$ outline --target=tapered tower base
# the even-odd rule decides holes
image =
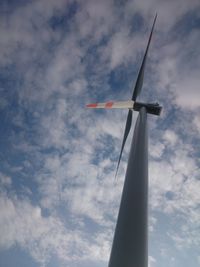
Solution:
[[[140,110],[135,127],[129,157],[125,180],[121,201],[114,237],[109,264],[109,267],[148,267],[148,150],[147,127],[147,112],[144,106]]]

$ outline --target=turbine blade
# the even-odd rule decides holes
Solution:
[[[129,110],[127,118],[126,123],[124,134],[123,140],[121,148],[120,155],[118,161],[116,172],[115,177],[116,178],[118,172],[119,166],[121,159],[122,154],[126,140],[128,136],[131,126],[132,122],[132,110]]]
[[[121,109],[119,108],[124,108],[133,109],[134,102],[131,99],[130,101],[126,101],[114,102],[98,103],[94,103],[86,105],[87,108],[97,108],[110,109],[117,108]]]
[[[134,102],[139,94],[140,94],[143,83],[144,73],[145,65],[148,52],[149,47],[151,40],[154,28],[155,23],[156,21],[157,15],[156,13],[154,20],[151,31],[148,42],[145,53],[143,59],[142,64],[140,68],[138,76],[136,82],[132,97],[132,99]]]

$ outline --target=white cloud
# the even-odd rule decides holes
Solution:
[[[176,143],[178,139],[178,138],[175,132],[171,130],[166,130],[164,134],[163,138],[167,143],[168,144],[174,146]]]
[[[165,147],[165,145],[160,142],[155,142],[157,143],[150,143],[149,152],[151,156],[157,159],[161,159],[162,155],[163,155]]]
[[[177,104],[184,108],[194,109],[200,106],[199,101],[200,96],[199,89],[199,77],[197,73],[193,72],[188,78],[188,76],[180,77],[180,79],[175,86],[176,93],[177,99]],[[178,89],[182,88],[181,89],[181,90]]]
[[[0,174],[0,186],[3,187],[8,187],[12,184],[12,180],[11,177],[8,176],[1,173]]]
[[[154,257],[150,256],[149,257],[149,262],[148,266],[151,267],[155,266],[156,260]]]
[[[198,132],[200,133],[200,118],[198,114],[196,117],[195,115],[195,119],[194,117],[193,122]]]
[[[158,86],[162,88],[167,91],[169,96],[173,96],[176,104],[183,109],[188,108],[186,109],[194,110],[199,107],[199,102],[198,77],[198,73],[197,69],[200,64],[200,59],[198,55],[195,55],[195,44],[199,39],[199,32],[198,35],[194,29],[191,33],[185,36],[180,36],[176,38],[169,42],[165,42],[162,47],[160,51],[153,51],[158,55],[155,57],[159,57],[159,63],[155,65],[155,69],[158,74]],[[166,105],[170,105],[174,104],[169,101]],[[187,65],[182,63],[187,60]],[[164,35],[163,38],[167,38]],[[187,38],[187,41],[184,39]]]
[[[91,243],[90,238],[87,237],[85,233],[78,230],[74,230],[66,229],[65,225],[57,218],[52,216],[44,217],[42,215],[42,211],[40,207],[31,205],[27,200],[20,200],[15,197],[12,199],[1,193],[0,200],[1,211],[0,224],[0,229],[1,235],[0,246],[4,248],[9,248],[15,244],[19,245],[31,254],[33,258],[43,266],[50,260],[52,254],[56,254],[60,260],[70,261],[87,259],[100,260],[107,259],[110,245],[110,241],[104,233],[96,234],[95,240]]]
[[[121,64],[126,64],[136,59],[136,56],[141,49],[141,44],[143,40],[144,39],[139,36],[131,36],[129,31],[126,28],[124,24],[124,27],[121,27],[118,32],[113,35],[111,40],[110,47],[110,61],[111,69],[113,69]],[[132,51],[132,53],[129,52]]]
[[[149,21],[149,17],[153,15],[157,12],[158,14],[158,24],[157,28],[161,28],[163,32],[169,30],[169,28],[173,27],[176,22],[178,21],[181,16],[190,11],[199,8],[199,1],[197,0],[193,0],[189,2],[186,0],[177,0],[175,1],[171,0],[167,2],[164,0],[141,0],[136,1],[128,1],[127,5],[126,6],[126,12],[130,17],[132,13],[137,11],[143,14],[144,18],[148,18],[148,22]]]
[[[81,1],[79,1],[80,7],[80,12],[77,13],[76,16],[77,29],[79,33],[81,38],[87,38],[89,37],[91,42],[91,40],[95,42],[100,40],[101,38],[107,34],[109,34],[109,32],[113,26],[114,20],[115,22],[115,17],[113,1],[100,1],[94,0],[96,1],[86,0],[88,1],[84,1],[84,5]]]
[[[150,203],[153,211],[160,211],[170,216],[175,214],[190,218],[186,224],[183,236],[178,234],[174,239],[178,244],[187,236],[189,245],[199,244],[198,234],[194,227],[199,227],[199,186],[198,175],[198,167],[193,155],[195,148],[192,142],[184,143],[183,133],[191,139],[188,116],[183,116],[170,127],[171,105],[176,104],[177,109],[190,109],[191,116],[199,106],[198,73],[194,70],[200,62],[197,54],[193,61],[190,56],[198,41],[199,35],[196,31],[186,36],[187,42],[180,38],[172,39],[170,30],[185,12],[198,7],[199,1],[172,1],[168,3],[155,1],[131,1],[117,9],[112,1],[83,1],[68,24],[64,25],[64,31],[54,31],[48,23],[53,15],[64,14],[70,1],[52,1],[43,0],[34,2],[18,9],[8,18],[8,23],[1,24],[1,58],[1,66],[13,65],[17,64],[17,71],[22,80],[18,93],[20,109],[26,107],[25,114],[33,113],[33,118],[26,125],[21,113],[16,114],[13,124],[24,130],[20,140],[24,138],[23,143],[11,147],[22,151],[25,158],[24,165],[27,169],[37,165],[38,169],[32,175],[37,186],[36,190],[39,197],[34,205],[22,195],[18,198],[12,190],[7,196],[4,190],[12,187],[11,178],[2,174],[0,178],[0,184],[3,189],[0,199],[1,211],[0,222],[1,248],[9,248],[16,243],[28,251],[38,261],[43,265],[54,253],[65,263],[72,260],[94,259],[94,261],[107,260],[109,254],[115,221],[121,194],[124,172],[126,163],[122,160],[120,168],[122,175],[116,184],[113,181],[117,158],[120,148],[126,114],[119,111],[98,112],[86,111],[83,107],[87,99],[111,97],[119,93],[109,83],[109,74],[122,64],[126,69],[129,64],[133,64],[146,44],[147,33],[131,33],[130,22],[135,13],[145,14],[145,30],[155,11],[156,4],[159,15],[151,55],[153,60],[149,75],[144,78],[147,85],[152,84],[148,77],[152,75],[153,84],[164,104],[164,116],[166,131],[156,131],[161,120],[154,121],[155,136],[150,141],[150,155],[154,158],[150,162]],[[153,216],[150,220],[151,232],[160,221]],[[88,229],[87,218],[97,229],[91,233]],[[197,115],[192,122],[198,132],[200,128]],[[149,266],[154,266],[158,261],[152,255]],[[72,217],[78,229],[74,229],[69,222]],[[118,94],[125,97],[128,93],[126,88]],[[43,216],[43,208],[48,210],[48,217]],[[28,158],[34,154],[34,163]],[[188,58],[188,66],[182,62]],[[27,182],[32,176],[27,173]],[[129,149],[127,144],[124,157]],[[5,109],[7,104],[1,102]],[[33,129],[33,137],[29,135]],[[186,130],[180,132],[181,127]],[[26,196],[32,198],[34,194]],[[185,221],[180,222],[181,227]]]

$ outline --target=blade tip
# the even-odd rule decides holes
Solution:
[[[95,103],[90,103],[92,104],[88,104],[87,103],[86,108],[93,108],[97,107],[97,104]]]
[[[157,19],[158,13],[156,12],[154,20],[154,24],[155,23]]]

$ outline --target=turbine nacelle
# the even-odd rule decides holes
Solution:
[[[134,102],[134,107],[132,108],[136,111],[140,111],[141,108],[144,107],[146,108],[147,112],[148,113],[159,116],[161,112],[162,108],[158,103],[146,103],[138,102]]]

